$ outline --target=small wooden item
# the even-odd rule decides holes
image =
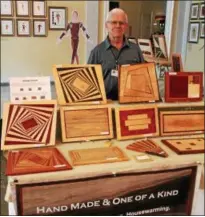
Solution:
[[[158,136],[159,134],[158,117],[157,107],[154,105],[137,105],[139,106],[125,107],[115,108],[116,125],[117,133],[117,139],[120,140],[132,139],[146,137],[154,136]]]
[[[10,151],[8,155],[8,160],[6,174],[7,175],[11,176],[16,175],[20,175],[36,173],[49,172],[55,171],[68,170],[72,169],[71,165],[67,162],[61,153],[55,148],[40,148],[35,149],[30,149],[20,150]]]
[[[138,43],[141,50],[144,58],[148,57],[152,57],[150,58],[154,57],[154,56],[152,48],[151,40],[149,39],[138,39]]]
[[[162,140],[162,142],[178,154],[189,154],[204,153],[205,149],[205,142],[204,138],[189,138],[185,139],[174,139]]]
[[[160,126],[160,134],[161,136],[180,135],[203,133],[204,131],[204,114],[205,114],[204,110],[204,106],[185,106],[187,107],[180,106],[182,107],[169,107],[159,108]]]
[[[163,35],[153,35],[153,41],[155,53],[155,57],[160,59],[164,59],[168,60],[167,48],[166,43],[165,36]]]
[[[172,67],[171,71],[176,72],[183,72],[183,67],[181,55],[180,53],[173,53],[171,56],[171,67]]]
[[[136,151],[158,156],[163,157],[168,157],[168,154],[160,147],[151,140],[141,140],[127,146],[127,149],[130,150]]]
[[[129,65],[121,66],[119,72],[120,70],[119,77],[119,102],[121,103],[138,102],[155,101],[159,100],[159,92],[157,78],[154,63],[144,63],[146,64]]]
[[[107,100],[106,99],[105,90],[102,71],[101,65],[53,65],[53,72],[55,83],[56,90],[58,101],[60,105],[86,104],[106,104]]]
[[[55,145],[56,121],[57,108],[57,104],[55,100],[48,101],[38,101],[26,103],[16,104],[5,103],[4,106],[2,136],[2,145],[1,149],[4,150],[18,149],[22,148],[26,148]]]
[[[72,162],[74,166],[92,164],[111,163],[115,162],[128,161],[129,159],[123,152],[122,150],[117,147],[113,146],[112,147],[108,147],[98,148],[88,149],[74,150],[69,152],[69,154],[72,160]]]
[[[203,97],[203,73],[201,72],[166,72],[165,75],[165,102],[186,102],[197,101],[201,101]]]
[[[98,106],[87,106],[79,107],[81,106],[75,107],[61,107],[60,110],[61,121],[62,137],[62,141],[64,142],[81,141],[94,140],[105,139],[109,139],[113,138],[112,116],[112,112],[110,107],[109,109],[107,106],[100,105]]]

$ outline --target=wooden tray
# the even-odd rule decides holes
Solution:
[[[203,73],[201,72],[166,72],[165,75],[165,102],[182,102],[201,101],[203,96]]]
[[[204,153],[205,149],[205,142],[204,138],[190,138],[186,139],[173,139],[161,140],[162,142],[178,154],[189,154]]]
[[[204,110],[204,106],[196,106],[188,107],[190,106],[185,107],[181,106],[182,107],[171,107],[159,108],[160,126],[160,134],[161,136],[180,135],[203,133],[204,131],[204,114],[205,114]]]
[[[129,159],[122,151],[122,150],[117,147],[113,146],[114,147],[108,147],[98,148],[88,149],[74,150],[69,152],[69,154],[72,160],[72,162],[74,166],[91,164],[95,164],[108,163],[124,161],[128,161]]]
[[[116,125],[117,133],[117,138],[118,140],[122,140],[140,138],[154,136],[158,136],[159,134],[158,118],[158,114],[157,107],[154,105],[140,105],[136,106],[135,104],[135,106],[115,108]]]
[[[102,71],[101,65],[53,65],[53,72],[58,102],[60,105],[79,104],[106,104],[107,100],[106,99],[105,90]]]
[[[93,140],[104,139],[109,139],[113,138],[112,115],[111,109],[106,106],[98,105],[100,106],[86,106],[80,107],[82,106],[72,107],[61,107],[60,110],[61,123],[62,135],[62,141],[64,142],[81,141]]]
[[[60,152],[55,148],[38,148],[34,149],[30,149],[20,150],[10,151],[8,155],[8,160],[7,164],[6,175],[12,176],[15,175],[19,175],[37,173],[48,172],[72,169],[71,165],[67,162]]]
[[[153,63],[147,63],[143,64],[131,65],[125,66],[121,66],[119,72],[119,103],[140,102],[151,101],[155,101],[159,100],[159,92],[158,85],[155,68],[155,64]]]
[[[55,145],[56,121],[57,108],[57,104],[55,100],[51,100],[47,101],[39,101],[16,104],[4,103],[3,121],[1,149],[4,150],[18,149],[23,148]]]
[[[181,55],[180,53],[173,53],[171,56],[171,71],[176,72],[183,72],[183,67]]]

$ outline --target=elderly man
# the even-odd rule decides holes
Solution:
[[[100,44],[95,47],[91,52],[88,62],[88,64],[100,64],[102,65],[106,94],[108,99],[117,100],[118,98],[118,66],[126,64],[134,64],[144,62],[144,60],[140,49],[138,45],[134,43],[130,42],[126,39],[124,34],[128,26],[128,18],[126,13],[121,9],[117,8],[110,11],[106,21],[105,26],[108,32],[107,38]]]

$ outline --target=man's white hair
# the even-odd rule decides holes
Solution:
[[[123,10],[119,8],[115,8],[111,10],[108,14],[106,20],[106,22],[110,21],[111,18],[113,14],[117,13],[121,13],[124,14],[125,18],[125,22],[128,23],[128,17],[124,10]]]

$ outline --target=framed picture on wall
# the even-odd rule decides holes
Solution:
[[[205,17],[205,4],[204,3],[200,5],[199,13],[199,17],[200,19],[204,19]]]
[[[33,0],[32,5],[32,13],[33,17],[46,17],[46,11],[47,13],[46,6],[46,1],[44,0],[37,0],[39,1]]]
[[[47,20],[41,20],[37,19],[39,20],[33,20],[33,36],[38,37],[46,37],[47,35],[47,30],[48,32],[47,27]]]
[[[16,22],[17,30],[17,35],[20,36],[29,36],[31,35],[30,20],[22,19],[18,19],[16,20],[17,24]]]
[[[31,14],[30,13],[29,1],[15,1],[16,5],[16,16],[20,16],[27,17]]]
[[[12,19],[3,19],[2,17],[1,22],[1,36],[14,36],[14,20]]]
[[[205,38],[205,30],[204,25],[205,23],[203,21],[200,25],[200,38]]]
[[[189,35],[188,42],[193,43],[198,43],[199,35],[199,22],[192,22],[191,24],[190,22],[189,31]]]
[[[49,29],[52,30],[62,30],[66,29],[67,17],[67,8],[65,7],[49,7]]]
[[[199,4],[195,4],[197,3],[191,5],[190,18],[191,19],[198,19],[199,9]]]
[[[9,0],[10,1],[0,1],[1,3],[1,16],[12,16],[13,14],[13,1]]]

